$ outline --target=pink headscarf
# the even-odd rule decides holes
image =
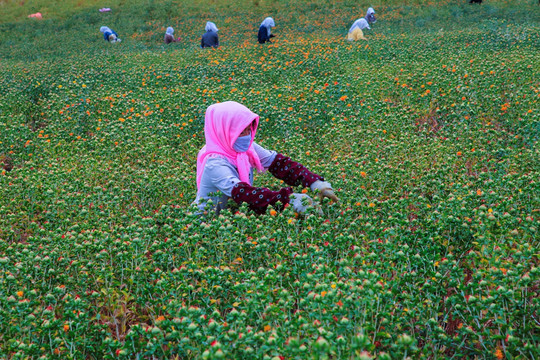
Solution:
[[[253,142],[257,129],[259,120],[259,116],[243,105],[233,101],[228,101],[221,103],[213,104],[207,108],[205,116],[205,131],[206,145],[199,151],[197,159],[197,187],[199,188],[206,161],[210,155],[216,154],[227,158],[233,165],[237,167],[240,179],[243,182],[249,183],[249,176],[251,167],[255,167],[259,172],[264,170],[257,154],[253,148]],[[251,132],[251,143],[247,152],[236,152],[233,147],[237,139],[244,129],[251,124],[252,125]]]

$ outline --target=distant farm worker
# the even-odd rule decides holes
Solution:
[[[369,30],[369,25],[365,18],[361,18],[357,20],[353,23],[353,24],[349,30],[347,37],[347,40],[352,41],[362,40],[366,40],[368,39],[364,36],[363,29],[368,28]]]
[[[28,18],[33,18],[41,20],[42,18],[42,14],[39,12],[36,13],[28,15]]]
[[[113,30],[106,26],[102,26],[100,29],[100,32],[102,32],[105,40],[111,43],[121,42],[121,39],[119,38],[117,33]]]
[[[270,39],[276,36],[271,33],[271,27],[275,27],[275,23],[272,17],[268,17],[264,19],[259,28],[258,35],[258,42],[261,44],[268,42],[271,42]]]
[[[366,14],[365,18],[368,23],[374,23],[377,21],[375,17],[375,13],[374,9],[370,7],[367,11]],[[369,30],[369,25],[368,28]]]
[[[282,188],[278,191],[253,186],[253,168],[260,172],[267,170],[275,177],[282,180],[289,185],[308,187],[313,191],[318,190],[321,200],[325,197],[338,202],[330,183],[325,181],[322,176],[309,171],[306,167],[284,155],[265,148],[254,142],[260,117],[243,105],[232,101],[210,105],[207,109],[205,116],[205,133],[206,145],[199,151],[197,159],[197,195],[194,202],[203,214],[209,201],[212,200],[212,210],[218,212],[226,207],[229,198],[238,204],[245,202],[256,214],[264,214],[269,204],[279,210],[289,203],[297,213],[305,213],[308,208],[313,205],[313,201],[308,195],[301,193],[294,193],[291,187]]]
[[[180,40],[180,38],[176,39],[173,35],[174,33],[174,29],[171,27],[167,27],[165,37],[164,35],[164,40],[165,44],[169,44],[173,42],[176,42]]]
[[[209,21],[206,23],[205,30],[206,32],[202,35],[201,42],[201,48],[211,47],[215,48],[219,47],[219,44],[218,29],[215,23]]]

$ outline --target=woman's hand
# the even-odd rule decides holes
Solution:
[[[319,192],[320,201],[322,202],[322,201],[325,197],[331,199],[333,203],[334,202],[338,202],[339,200],[335,194],[330,183],[325,181],[318,180],[313,183],[312,183],[310,187],[312,191],[318,190]]]
[[[301,214],[305,214],[308,208],[315,207],[314,203],[312,198],[305,194],[299,193],[292,193],[290,196],[290,204],[293,208],[296,213]],[[316,209],[319,214],[322,215],[322,211],[317,205]]]

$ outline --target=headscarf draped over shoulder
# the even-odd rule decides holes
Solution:
[[[217,32],[219,31],[215,23],[209,21],[206,23],[205,30],[206,32],[210,31]]]
[[[275,23],[272,17],[267,17],[262,21],[261,26],[270,27],[275,27]]]
[[[266,17],[262,22],[260,26],[263,26],[267,28],[267,35],[270,36],[271,34],[271,27],[275,27],[275,23],[272,17]]]
[[[357,27],[361,29],[361,30],[366,29],[364,28],[370,29],[370,28],[369,24],[365,18],[361,18],[357,20],[353,23],[353,24],[349,30],[349,33],[352,33],[355,28]]]

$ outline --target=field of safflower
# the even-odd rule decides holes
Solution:
[[[110,1],[111,13],[99,14],[100,1],[1,1],[0,6],[0,295],[0,359],[192,359],[355,359],[534,359],[540,357],[540,278],[539,261],[540,183],[539,124],[540,14],[536,1],[485,1],[480,7],[463,1],[235,1]],[[333,183],[341,203],[323,203],[323,217],[314,211],[300,218],[289,208],[257,217],[244,206],[203,218],[189,214],[196,191],[195,176],[196,153],[204,143],[203,123],[206,106],[226,99],[241,102],[261,116],[258,142],[298,160]],[[350,43],[344,40],[350,24],[373,5],[379,20],[366,32],[367,42]],[[197,46],[207,20],[217,22],[222,48],[203,51]],[[256,44],[257,26],[269,14],[277,21],[273,44]],[[106,43],[99,32],[101,24],[115,29],[124,41],[115,45]],[[172,25],[182,42],[168,46],[161,44],[165,28]],[[266,173],[256,176],[256,184],[274,189],[284,185]],[[26,19],[27,13],[42,11],[44,20]]]

